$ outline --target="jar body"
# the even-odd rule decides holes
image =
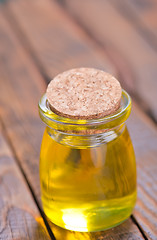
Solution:
[[[105,140],[96,145],[91,144],[91,138],[89,135],[89,144],[83,147],[73,144],[66,144],[66,141],[63,141],[64,136],[58,137],[56,138],[56,134],[48,127],[46,127],[42,142],[40,160],[40,177],[42,200],[44,211],[48,218],[54,223],[59,226],[70,230],[79,231],[98,231],[110,228],[119,224],[128,218],[132,212],[136,199],[136,166],[134,152],[131,140],[125,124],[124,124],[117,130],[112,130],[106,137],[106,133],[100,137]],[[71,142],[75,142],[76,136],[71,136]]]

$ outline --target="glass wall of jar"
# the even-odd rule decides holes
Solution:
[[[136,167],[134,151],[130,137],[125,123],[131,111],[131,100],[128,94],[123,90],[120,108],[114,114],[98,119],[87,120],[71,119],[60,116],[51,111],[45,94],[41,99],[39,103],[39,111],[41,119],[46,123],[46,127],[42,141],[40,159],[40,179],[43,208],[48,218],[54,223],[59,226],[70,230],[79,231],[98,231],[110,228],[119,224],[128,218],[131,214],[136,201]]]

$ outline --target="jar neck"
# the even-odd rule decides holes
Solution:
[[[86,134],[82,135],[74,134],[69,133],[56,130],[48,126],[46,130],[47,130],[47,134],[55,141],[59,143],[70,147],[82,149],[86,148],[97,147],[101,145],[102,144],[106,144],[118,138],[123,132],[125,128],[125,123],[121,124],[121,125],[111,129],[110,130],[93,134]]]
[[[120,134],[123,129],[125,122],[130,114],[131,108],[131,99],[129,95],[123,89],[120,107],[114,114],[98,119],[82,120],[84,119],[72,119],[60,116],[54,113],[50,108],[45,93],[39,102],[39,112],[40,116],[43,121],[47,125],[48,133],[54,140],[65,145],[66,143],[70,146],[80,146],[78,147],[96,146],[102,143],[105,143],[116,138],[117,134]]]

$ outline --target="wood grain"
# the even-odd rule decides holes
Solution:
[[[117,0],[111,0],[115,5],[119,11],[125,15],[125,17],[129,19],[134,25],[134,26],[142,35],[148,41],[153,48],[154,46],[154,50],[157,51],[157,30],[156,32],[157,26],[157,1],[155,0],[135,0],[131,1],[127,0],[125,2],[121,0],[115,1]]]
[[[131,219],[129,219],[123,223],[119,226],[112,229],[106,230],[105,232],[101,231],[102,232],[81,233],[72,231],[68,231],[57,226],[51,223],[50,224],[51,227],[55,235],[57,240],[100,240],[142,240],[143,238],[141,234],[139,232],[136,226],[133,224]]]
[[[23,239],[27,239],[34,240],[42,239],[40,240],[50,239],[45,229],[36,219],[40,219],[41,217],[35,205],[34,201],[31,196],[30,192],[20,171],[11,152],[3,135],[2,136],[1,125],[0,127],[0,240]]]
[[[16,152],[19,159],[22,159],[22,165],[25,170],[25,173],[32,184],[35,192],[38,197],[40,195],[39,178],[39,173],[38,169],[39,163],[39,152],[42,135],[44,128],[39,118],[38,113],[38,103],[40,96],[44,93],[45,89],[45,84],[38,70],[34,65],[33,61],[27,54],[23,49],[20,43],[17,39],[14,33],[11,28],[6,21],[2,11],[0,13],[0,79],[1,83],[0,106],[0,114],[4,123],[7,128],[7,131],[12,144],[13,148],[16,148]]]
[[[44,88],[43,80],[33,62],[23,49],[20,43],[14,35],[6,22],[3,30],[5,37],[1,45],[0,52],[2,61],[0,70],[1,74],[1,78],[5,79],[5,86],[3,86],[3,93],[0,97],[2,116],[8,134],[18,156],[21,164],[32,185],[35,194],[39,197],[38,174],[38,166],[37,153],[40,147],[42,128],[39,119],[36,114],[36,104]],[[134,107],[134,113],[130,119],[129,125],[137,157],[139,178],[139,200],[135,211],[135,215],[139,221],[139,223],[145,231],[145,234],[151,239],[155,239],[156,231],[154,218],[156,213],[150,206],[156,206],[156,201],[155,199],[156,193],[152,185],[152,181],[156,187],[155,171],[156,167],[156,158],[157,152],[156,148],[157,140],[157,134],[151,122],[141,112],[137,107]],[[35,31],[34,38],[37,34],[38,38],[42,40],[41,48],[46,49],[46,45],[50,46],[49,34],[56,25],[60,22],[60,29],[67,24],[68,26],[66,34],[71,32],[76,36],[74,24],[70,24],[66,17],[55,3],[50,4],[48,0],[40,1],[34,1],[27,3],[21,0],[20,2],[15,0],[9,4],[9,8],[14,18],[20,24],[17,28],[11,20],[11,14],[9,19],[11,26],[17,29],[17,33],[26,37],[30,45],[29,50],[33,49],[33,53],[39,56],[38,50],[33,42],[32,37],[33,31]],[[132,221],[128,220],[125,224],[107,232],[96,233],[99,234],[91,239],[105,239],[121,238],[122,233],[125,233],[123,239],[141,239],[141,235]],[[52,45],[49,52],[50,56],[54,54],[54,59],[60,53],[64,56],[68,53],[67,48],[61,50],[56,48],[56,45]],[[104,60],[101,52],[95,48],[92,50],[96,57],[94,61],[102,64]],[[58,231],[54,232],[63,238],[64,235],[68,239],[72,238],[71,233]],[[86,239],[90,239],[90,235],[73,234],[74,239]],[[48,17],[49,21],[48,30],[44,20],[38,24],[39,16]],[[78,61],[79,65],[81,60],[79,53],[76,50],[76,54],[72,56],[72,62]],[[52,75],[57,73],[55,69],[46,68],[46,59],[44,68],[48,76],[52,70]],[[86,53],[86,63],[91,63],[91,56],[90,51]],[[59,61],[57,67],[58,71],[62,71],[64,66],[63,62]],[[38,17],[31,18],[31,8],[36,9],[34,12]],[[10,99],[14,99],[15,105],[11,104],[6,93],[9,93]],[[53,11],[57,17],[54,20],[49,16]],[[81,30],[77,36],[84,42]],[[9,37],[10,49],[6,43]],[[29,32],[29,26],[34,28]],[[45,29],[45,37],[42,37]],[[89,42],[89,50],[92,47]],[[24,69],[20,75],[20,69]],[[21,143],[21,149],[18,148]],[[41,62],[42,56],[39,57]],[[42,54],[44,55],[44,49]],[[4,15],[3,20],[4,23]]]
[[[157,96],[156,92],[157,86],[156,75],[157,77],[157,57],[156,53],[145,38],[143,38],[132,23],[113,6],[110,1],[104,0],[106,1],[97,0],[99,1],[91,0],[81,1],[73,0],[64,0],[69,11],[86,30],[106,49],[108,49],[108,53],[114,61],[118,68],[120,67],[121,75],[124,79],[128,79],[128,73],[133,83],[132,90],[139,100],[140,99],[141,105],[145,110],[151,112],[157,122],[157,107],[156,102]],[[121,63],[123,63],[123,67],[121,67]]]
[[[153,125],[150,119],[146,117],[146,115],[134,104],[133,108],[133,112],[130,117],[128,121],[128,126],[133,143],[135,149],[135,153],[137,161],[138,190],[138,198],[136,206],[133,214],[143,230],[148,239],[156,240],[157,232],[156,224],[157,210],[157,191],[156,187],[157,179],[157,147],[156,149],[157,143],[157,130],[155,125]]]
[[[72,68],[84,66],[85,67],[94,67],[109,71],[110,72],[115,74],[115,69],[106,55],[101,53],[101,49],[78,27],[71,21],[60,7],[51,0],[46,0],[46,2],[42,0],[35,1],[27,0],[29,1],[23,0],[25,1],[14,0],[9,2],[8,6],[12,13],[14,13],[14,18],[16,25],[18,25],[23,33],[23,40],[27,42],[28,47],[31,51],[44,70],[46,75],[50,80],[57,74],[61,72]]]
[[[45,83],[31,59],[21,45],[5,18],[5,14],[1,10],[0,21],[1,44],[0,47],[0,77],[1,83],[0,106],[0,112],[7,134],[19,160],[19,162],[39,202],[40,202],[40,196],[38,174],[38,158],[43,129],[41,121],[37,115],[37,103],[42,93],[45,89]],[[99,232],[92,237],[92,239],[106,239],[107,235],[109,240],[114,238],[111,236],[116,236],[120,239],[122,235],[128,238],[132,237],[134,239],[143,239],[143,238],[136,225],[131,220],[127,220],[124,225],[122,225],[108,232],[108,236],[106,232]],[[60,236],[60,239],[81,239],[90,239],[90,234],[83,235],[80,233],[72,233],[69,231],[65,231],[61,232],[57,230],[54,230],[56,237]]]

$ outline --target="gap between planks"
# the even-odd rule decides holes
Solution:
[[[32,187],[24,171],[24,170],[21,165],[18,157],[15,150],[11,140],[8,134],[7,133],[5,125],[3,122],[3,121],[0,117],[0,122],[3,130],[3,134],[12,152],[13,156],[14,157],[19,168],[24,178],[29,189],[33,199],[36,204],[37,207],[42,217],[48,232],[52,240],[56,240],[56,239],[50,227],[46,217],[42,209],[41,208],[39,203],[36,197]],[[47,78],[47,77],[42,70],[42,68],[40,64],[37,60],[35,56],[32,54],[30,54],[34,61],[36,66],[37,66],[38,70],[45,80],[48,81]],[[5,14],[7,15],[5,9],[3,9]],[[31,53],[31,50],[29,50],[29,53]],[[0,6],[1,8],[1,4]],[[27,48],[26,50],[28,50]],[[5,3],[5,0],[4,1]]]
[[[137,218],[133,215],[131,215],[131,218],[134,223],[138,228],[142,235],[145,240],[149,240],[145,234],[143,229],[136,219]]]
[[[3,131],[3,134],[5,138],[7,143],[10,148],[14,158],[20,170],[21,174],[22,174],[29,189],[33,199],[42,217],[48,232],[52,240],[56,240],[56,239],[50,227],[46,217],[40,206],[36,197],[34,193],[30,183],[29,184],[29,180],[28,180],[26,175],[21,165],[13,145],[12,144],[12,143],[7,133],[5,125],[3,122],[3,121],[0,117],[0,123],[2,127]]]
[[[1,202],[0,207],[1,211],[0,218],[0,239],[23,239],[26,237],[30,239],[50,239],[48,233],[45,229],[46,228],[43,224],[41,219],[41,215],[32,197],[30,189],[18,163],[15,155],[10,144],[3,124],[0,118],[0,163],[1,167],[0,176],[0,187],[1,191],[0,202]],[[24,197],[24,194],[27,194],[27,197]]]

